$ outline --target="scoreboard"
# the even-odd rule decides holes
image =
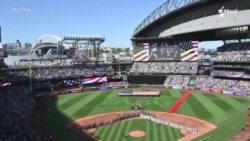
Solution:
[[[157,41],[159,42],[149,42],[139,43],[135,44],[134,49],[133,61],[197,61],[198,59],[198,42],[196,41],[191,41],[171,42],[162,42]]]

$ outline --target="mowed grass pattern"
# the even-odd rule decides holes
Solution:
[[[84,140],[79,135],[69,130],[66,126],[67,123],[71,121],[79,118],[102,113],[106,113],[120,111],[126,111],[130,110],[133,103],[141,103],[148,111],[159,111],[166,112],[182,95],[184,91],[170,90],[161,90],[161,97],[121,97],[117,96],[118,91],[114,90],[110,91],[103,91],[89,92],[84,94],[72,95],[46,99],[47,109],[47,122],[51,131],[60,141],[77,140]],[[228,117],[244,110],[245,110],[250,101],[217,95],[204,94],[200,92],[192,92],[192,93],[177,111],[177,113],[196,117],[207,121],[217,125]],[[95,134],[99,136],[103,141],[108,140],[111,138],[118,138],[121,136],[116,132],[120,133],[137,128],[142,127],[147,133],[143,140],[150,141],[157,139],[158,140],[162,140],[167,138],[167,141],[174,140],[179,137],[180,133],[176,133],[175,129],[162,127],[151,123],[142,124],[144,121],[134,121],[132,120],[127,123],[124,122],[98,128]],[[164,132],[160,132],[162,128]],[[152,131],[149,129],[155,129]]]
[[[126,121],[118,123],[117,123],[103,127],[100,127],[92,134],[99,138],[103,141],[128,141],[132,140],[141,141],[174,141],[184,136],[177,129],[155,123],[147,120],[141,119],[135,119]],[[135,138],[131,137],[128,135],[130,131],[134,131],[135,130],[140,130],[146,132],[145,136],[139,138]],[[126,136],[128,137],[124,137],[124,133]]]

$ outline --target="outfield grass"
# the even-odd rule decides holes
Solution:
[[[73,132],[65,126],[68,122],[83,117],[103,113],[130,110],[132,104],[135,102],[141,103],[148,110],[166,112],[183,93],[183,91],[171,90],[161,90],[161,97],[118,97],[117,95],[118,91],[114,90],[112,91],[99,91],[82,94],[65,96],[54,98],[50,98],[46,99],[47,109],[46,120],[51,133],[61,141],[66,141],[83,140],[78,134]],[[204,94],[200,92],[192,92],[192,93],[177,111],[177,113],[191,116],[199,118],[220,126],[227,118],[246,110],[249,101],[220,95],[216,95]],[[110,137],[117,137],[118,135],[109,131],[116,131],[123,132],[122,129],[131,130],[142,127],[147,133],[144,140],[153,140],[157,137],[161,140],[170,137],[166,140],[170,141],[180,137],[179,133],[175,133],[174,129],[162,129],[163,131],[167,131],[164,135],[160,135],[160,130],[162,127],[157,128],[153,123],[147,123],[145,124],[143,120],[139,121],[130,120],[127,124],[123,123],[115,124],[105,127],[98,128],[95,134],[108,141]],[[147,130],[154,128],[155,131]],[[103,129],[107,127],[108,131]],[[225,122],[225,124],[229,124],[229,122]]]

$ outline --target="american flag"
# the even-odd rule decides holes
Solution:
[[[197,61],[198,57],[198,41],[182,41],[184,42],[180,42],[179,46],[182,50],[181,57],[181,61]]]
[[[5,83],[0,83],[0,87],[10,86],[12,84],[9,82]]]
[[[228,72],[224,75],[227,77],[241,78],[247,78],[247,75],[244,73],[238,73],[232,72]]]
[[[79,79],[77,80],[64,80],[63,82],[65,87],[66,86],[73,86],[80,85],[81,84],[81,80]]]
[[[149,43],[143,43],[144,49],[149,49],[150,45],[149,47]]]
[[[149,59],[149,43],[144,43],[142,44],[137,44],[134,49],[133,61],[148,61]]]
[[[53,87],[57,87],[61,85],[61,83],[62,85],[64,81],[62,81],[58,83]]]
[[[93,78],[84,78],[84,81],[83,79],[82,84],[90,84],[94,83],[107,82],[107,77],[95,77]]]

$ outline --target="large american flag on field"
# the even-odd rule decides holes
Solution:
[[[133,61],[148,61],[149,59],[149,50],[150,44],[148,43],[145,43],[141,44],[137,44],[134,48],[134,50]]]
[[[181,57],[181,61],[197,61],[198,57],[198,41],[182,41],[184,42],[180,42],[179,46],[182,50]]]

